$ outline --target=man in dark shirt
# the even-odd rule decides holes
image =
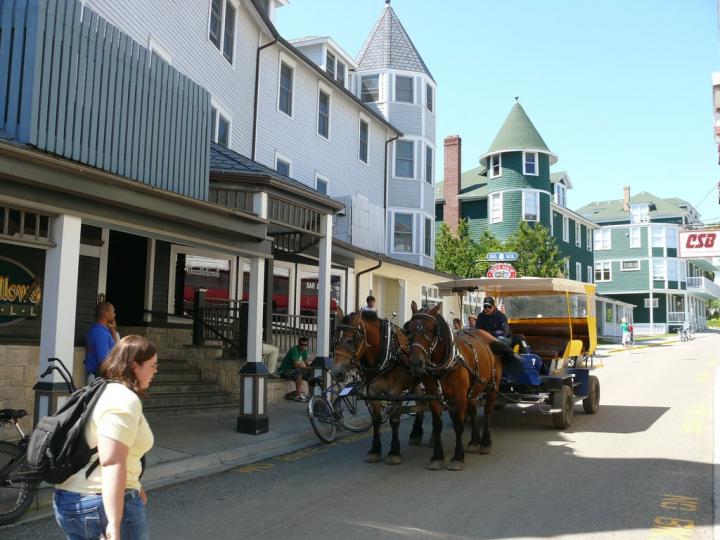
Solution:
[[[497,309],[494,298],[490,297],[486,297],[483,301],[483,309],[478,315],[476,324],[476,328],[487,332],[500,341],[509,344],[510,329],[509,328],[506,315]]]

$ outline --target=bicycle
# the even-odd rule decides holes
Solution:
[[[20,437],[19,442],[0,441],[0,525],[10,524],[19,519],[29,508],[38,490],[39,481],[34,472],[29,469],[26,459],[27,450],[30,439],[30,434],[25,434],[17,422],[28,414],[26,410],[3,409],[0,413],[0,426],[8,425],[13,427],[18,433]],[[50,365],[39,378],[43,378],[57,370],[65,382],[70,393],[76,390],[71,374],[61,360],[56,358],[50,358]],[[54,362],[58,363],[62,368],[58,367]]]
[[[311,381],[311,386],[321,386],[321,395],[313,395],[308,404],[307,412],[312,428],[320,440],[326,444],[330,444],[335,441],[338,429],[344,429],[351,432],[358,433],[366,431],[372,426],[372,419],[369,406],[367,402],[358,398],[357,395],[362,386],[362,381],[358,379],[352,379],[344,385],[338,379],[331,375],[332,383],[326,388],[322,388],[320,377]],[[383,406],[383,423],[387,418],[387,414]]]

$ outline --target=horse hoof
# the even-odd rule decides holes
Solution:
[[[385,459],[385,464],[388,465],[398,465],[402,464],[403,460],[401,456],[399,455],[387,455]]]
[[[419,446],[422,442],[422,436],[417,436],[419,437],[410,437],[409,440],[408,444],[411,446]]]
[[[478,444],[469,444],[466,450],[469,453],[480,453],[481,451],[481,446]]]
[[[491,453],[491,446],[481,446],[479,447],[479,451],[478,453],[482,455],[487,455]]]
[[[431,460],[431,461],[427,467],[428,470],[436,471],[443,470],[446,468],[444,461],[438,460]]]
[[[366,463],[378,463],[382,461],[382,457],[381,454],[373,453],[368,453],[365,460]]]
[[[460,471],[465,469],[465,466],[463,462],[459,461],[452,461],[447,465],[447,470],[452,471]]]

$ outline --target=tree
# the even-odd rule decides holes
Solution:
[[[529,276],[536,277],[563,277],[565,267],[565,259],[561,255],[556,242],[547,228],[539,224],[531,224],[521,221],[519,229],[505,242],[505,250],[518,252],[518,260],[513,263],[519,277]]]
[[[476,277],[480,274],[474,262],[481,258],[480,250],[478,244],[471,239],[469,233],[469,226],[466,218],[458,223],[457,233],[455,235],[445,223],[441,223],[440,229],[436,238],[435,269],[462,277]]]

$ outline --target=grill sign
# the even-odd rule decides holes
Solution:
[[[30,270],[18,262],[4,257],[0,257],[0,326],[9,324],[27,318],[34,318],[40,315],[41,285],[40,280],[34,276]]]
[[[719,231],[686,231],[680,233],[680,257],[685,258],[700,258],[720,256],[720,239],[718,239]]]
[[[489,278],[516,278],[517,276],[515,268],[511,265],[506,263],[499,263],[493,265],[488,269],[487,276]]]

